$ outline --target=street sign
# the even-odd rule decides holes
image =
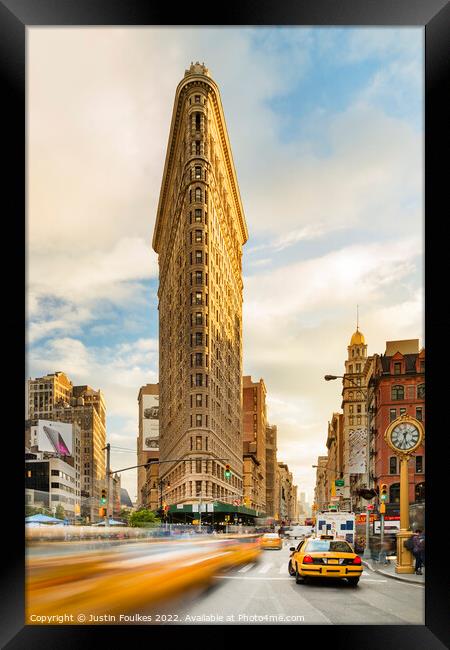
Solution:
[[[338,507],[337,504],[329,504],[328,509],[330,511],[337,511]]]
[[[335,482],[335,486],[338,487],[343,487],[344,485],[344,480],[342,479],[336,479]]]
[[[372,504],[368,504],[367,506],[367,510],[374,510],[374,505]]]

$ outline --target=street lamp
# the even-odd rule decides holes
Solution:
[[[366,417],[367,421],[366,430],[366,461],[367,483],[367,489],[370,485],[370,472],[369,468],[370,458],[370,447],[369,424],[369,391],[363,388],[356,382],[349,377],[339,376],[328,374],[324,376],[325,381],[331,381],[340,378],[350,382],[360,391],[365,395],[366,403]],[[367,504],[366,511],[366,543],[363,555],[363,559],[371,559],[371,556],[369,548],[369,543],[370,515],[369,504]],[[351,486],[350,489],[350,496],[351,494]]]

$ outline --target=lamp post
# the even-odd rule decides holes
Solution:
[[[369,469],[370,457],[370,447],[369,424],[369,414],[368,401],[369,403],[368,391],[360,386],[354,380],[349,377],[339,376],[328,374],[324,376],[325,381],[331,381],[340,378],[350,382],[360,391],[365,395],[366,403],[366,462],[367,484],[367,488],[369,488],[370,480],[370,473]],[[367,502],[366,513],[366,542],[363,555],[363,559],[371,559],[371,555],[369,547],[370,514],[369,505]],[[350,489],[350,496],[351,494],[351,487]]]

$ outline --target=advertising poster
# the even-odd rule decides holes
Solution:
[[[365,428],[359,428],[349,433],[349,468],[348,470],[350,474],[360,474],[365,473],[366,469],[367,439],[367,432]]]
[[[73,425],[69,423],[66,423],[42,420],[38,420],[37,431],[37,442],[38,450],[56,453],[60,456],[71,456],[73,451],[72,436]]]
[[[142,428],[143,451],[159,451],[159,395],[143,395]]]

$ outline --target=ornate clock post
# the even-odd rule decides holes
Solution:
[[[400,462],[400,529],[397,534],[397,558],[396,573],[414,573],[412,553],[404,547],[405,540],[412,536],[412,532],[409,528],[409,496],[408,473],[408,462],[412,455],[423,442],[424,438],[424,428],[422,423],[414,418],[404,415],[393,421],[386,430],[384,437],[387,444],[399,458]]]

